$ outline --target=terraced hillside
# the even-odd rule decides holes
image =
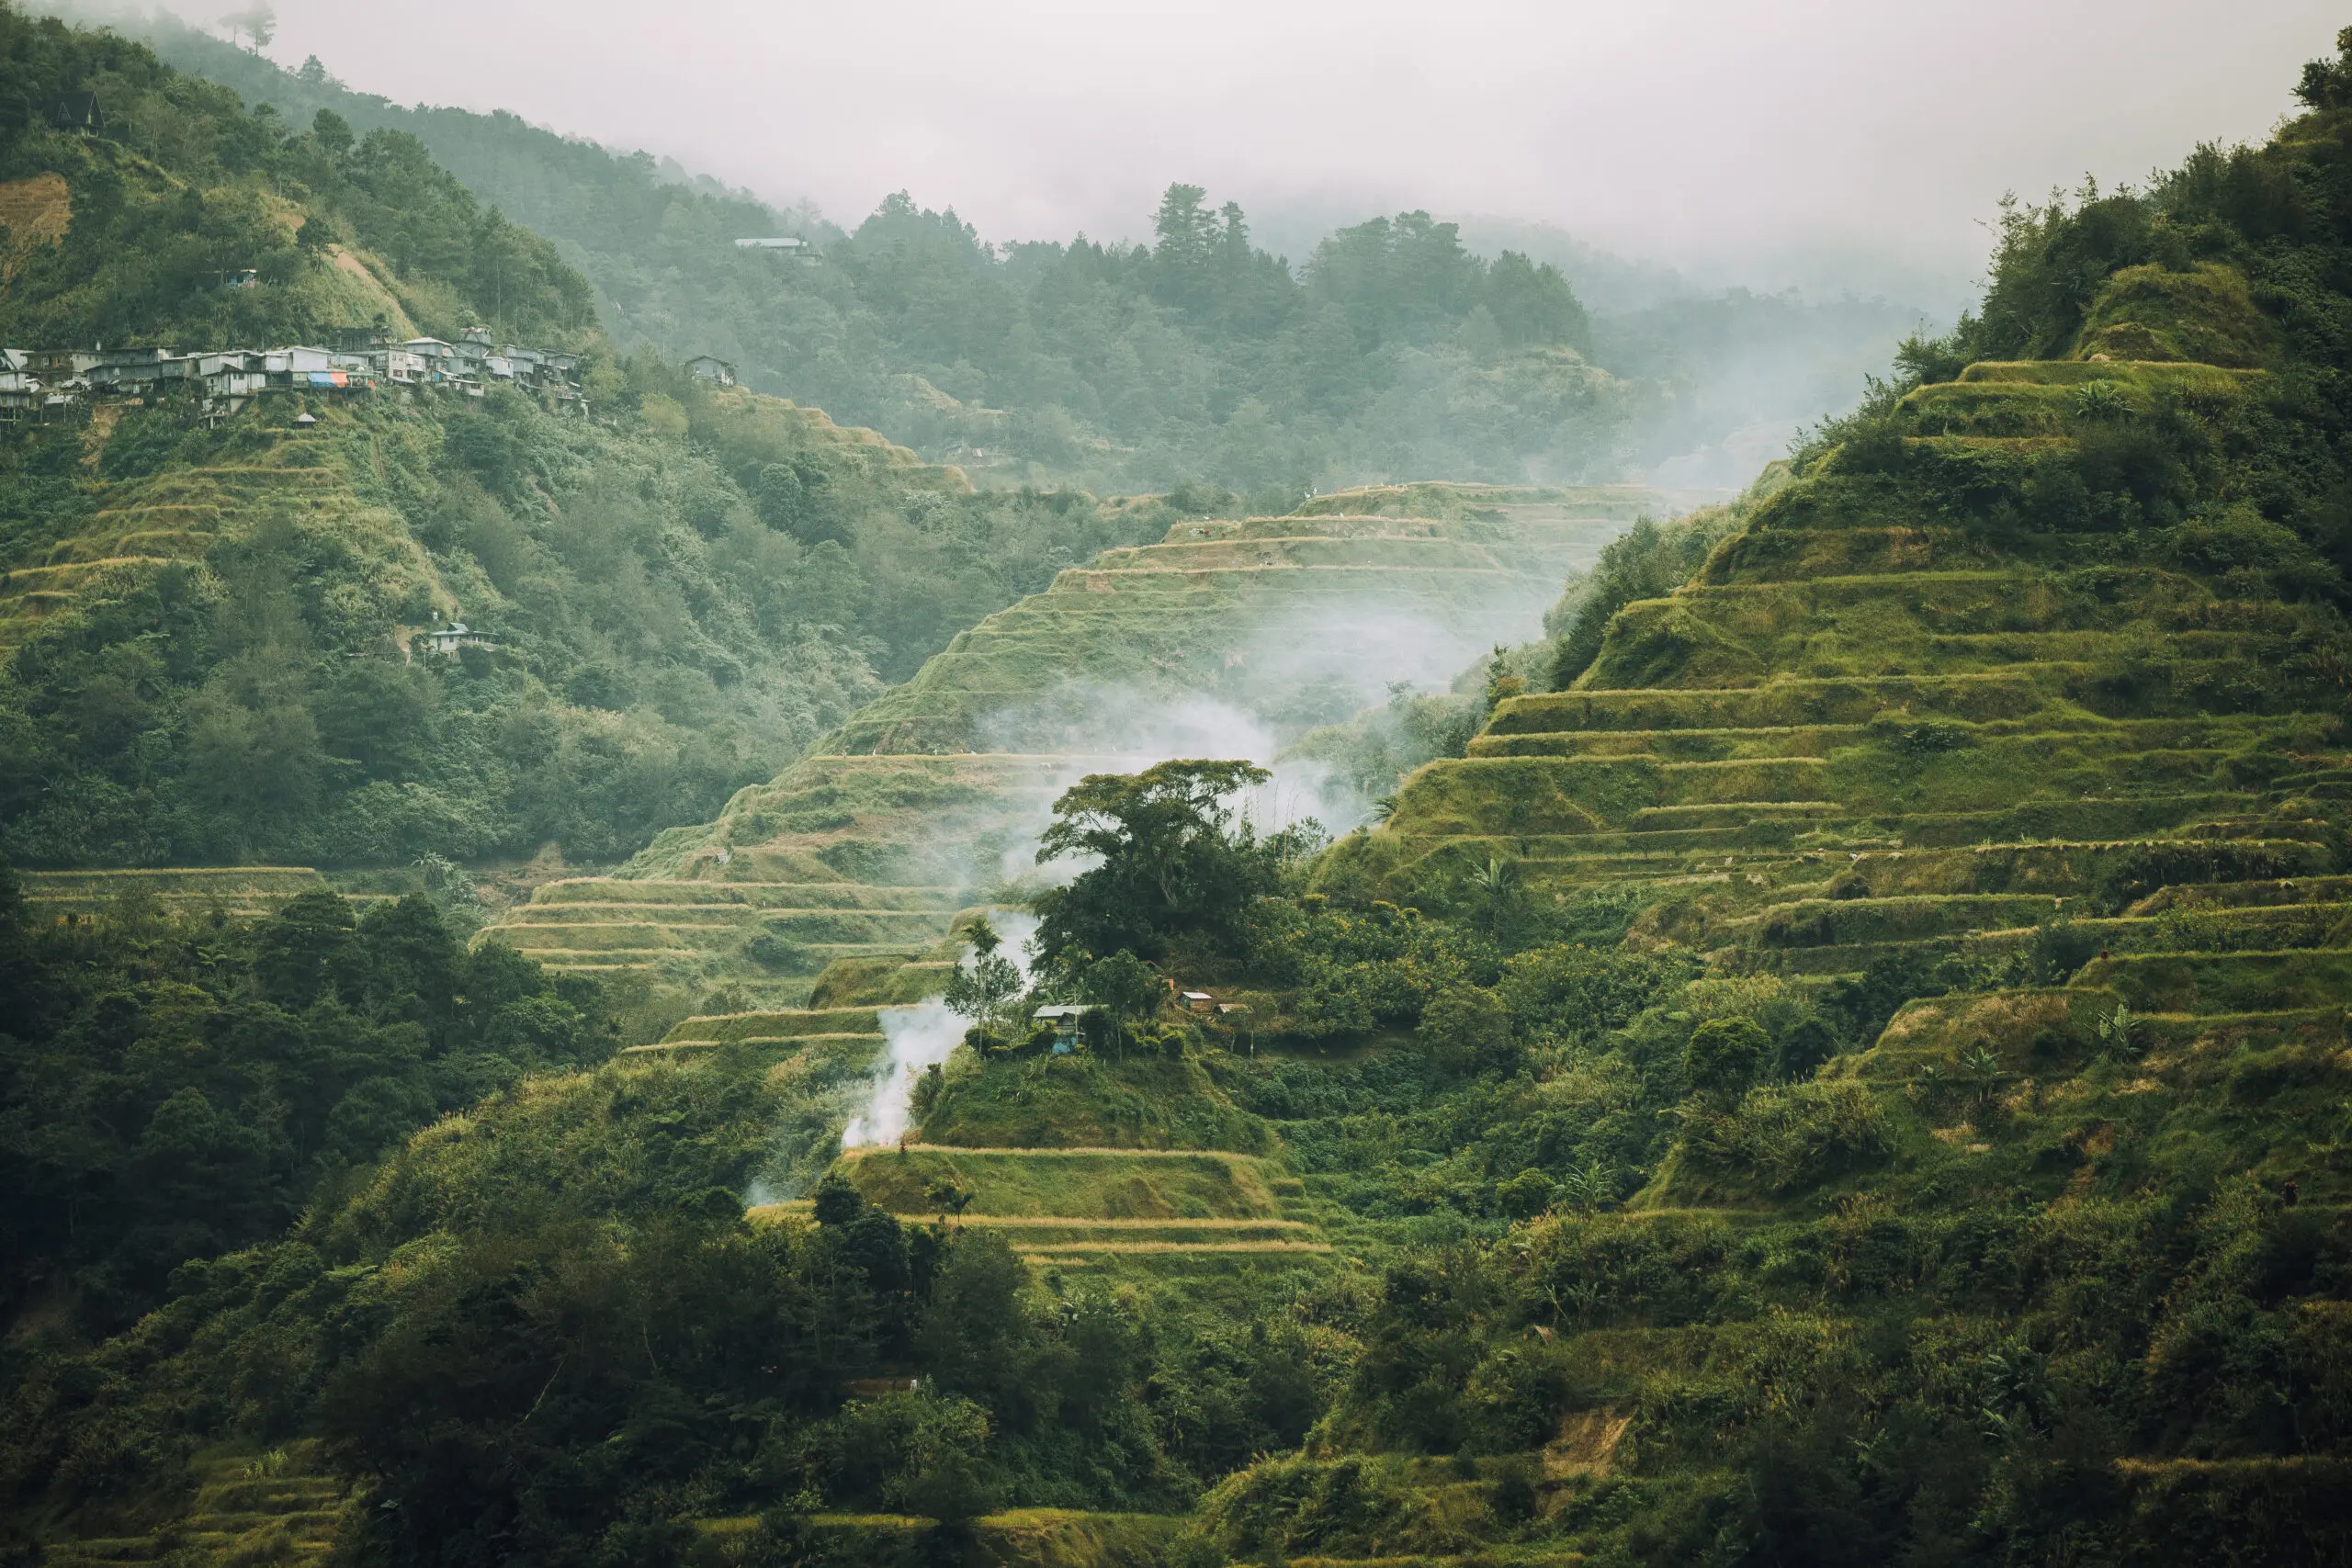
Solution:
[[[1034,1263],[1067,1268],[1114,1266],[1189,1273],[1259,1265],[1291,1266],[1334,1251],[1296,1179],[1263,1157],[1229,1152],[1100,1148],[1027,1149],[911,1145],[847,1151],[842,1167],[870,1203],[898,1214],[1002,1231],[1015,1251]],[[966,1193],[968,1207],[946,1215],[932,1196],[943,1184]],[[782,1217],[797,1205],[754,1212]]]
[[[185,1510],[159,1528],[132,1535],[67,1537],[50,1544],[44,1560],[65,1568],[135,1568],[182,1561],[261,1562],[304,1566],[327,1560],[349,1503],[349,1483],[333,1473],[316,1442],[304,1440],[266,1451],[221,1450],[198,1454],[187,1466],[187,1479],[195,1491]]]
[[[23,874],[23,896],[28,911],[42,921],[119,908],[125,901],[152,898],[162,912],[181,916],[203,916],[216,910],[236,918],[258,918],[274,912],[298,895],[325,886],[324,879],[312,868],[250,866]]]
[[[1606,1202],[1571,1194],[1498,1249],[1498,1276],[1526,1280],[1538,1332],[1589,1383],[1571,1418],[1629,1432],[1634,1474],[1700,1496],[1765,1496],[1781,1453],[1724,1461],[1781,1397],[1829,1410],[1850,1378],[1887,1435],[1979,1370],[2048,1369],[2047,1429],[2090,1419],[2093,1384],[2120,1390],[2091,1462],[2116,1540],[2188,1542],[2216,1561],[2317,1561],[2343,1526],[2312,1487],[2344,1469],[2342,1428],[2306,1426],[2314,1383],[2274,1396],[2296,1414],[2276,1437],[2257,1427],[2245,1361],[2259,1303],[2341,1350],[2333,1272],[2230,1272],[2220,1248],[2255,1257],[2286,1226],[2332,1258],[2351,1213],[2339,1129],[2352,935],[2340,584],[2267,461],[2304,438],[2270,374],[2231,367],[2109,360],[2086,331],[2075,360],[1975,364],[1873,414],[1753,510],[1687,584],[1616,615],[1596,661],[1569,689],[1505,701],[1463,759],[1430,763],[1406,783],[1385,824],[1339,844],[1317,874],[1335,905],[1374,897],[1444,908],[1464,887],[1516,887],[1534,901],[1614,893],[1635,915],[1627,946],[1696,951],[1691,995],[1814,1022],[1702,1024],[1653,1066],[1676,1086],[1671,1139]],[[1837,1510],[1825,1490],[1748,1516],[1793,1561],[1877,1561],[1894,1549],[1789,1547]],[[1565,1056],[1528,1099],[1634,1074],[1644,1041],[1633,1027]],[[1577,1483],[1548,1506],[1586,1542],[1609,1539],[1615,1503]],[[1718,1089],[1705,1043],[1737,1032],[1784,1053]],[[1817,1472],[1848,1474],[1856,1428],[1815,1414]],[[1238,1557],[1279,1528],[1237,1506],[1227,1551]],[[1716,1527],[1691,1505],[1680,1517],[1692,1559]],[[1778,1333],[1838,1348],[1786,1352],[1764,1347]],[[2148,1294],[2126,1305],[2125,1268],[2147,1269]],[[1864,1459],[1860,1497],[1897,1472]],[[2054,1472],[2056,1443],[2011,1473]],[[1814,1056],[1772,1030],[1819,1030]],[[1305,1480],[1269,1465],[1266,1496]],[[1966,1395],[1968,1419],[2007,1395]]]
[[[0,654],[18,645],[39,622],[70,609],[90,587],[103,581],[118,590],[175,565],[194,569],[225,537],[243,535],[265,515],[300,513],[303,530],[334,534],[366,562],[372,585],[420,618],[454,604],[396,512],[360,492],[338,441],[324,428],[295,429],[288,422],[253,422],[204,462],[112,479],[102,465],[118,411],[108,408],[94,417],[85,434],[87,507],[47,544],[0,571]]]
[[[2084,430],[2070,391],[2091,379],[2149,408],[2166,396],[2231,402],[2245,395],[2248,375],[2191,365],[1980,365],[1906,399],[1908,479],[1832,471],[1778,494],[1679,591],[1622,612],[1595,666],[1569,690],[1508,700],[1463,761],[1434,763],[1409,781],[1385,829],[1346,848],[1328,874],[1408,886],[1499,858],[1543,888],[1624,884],[1653,901],[1635,934],[1691,944],[1739,964],[1816,982],[1909,954],[1996,961],[2064,947],[2074,958],[2074,1001],[2086,1010],[2126,1004],[2158,1026],[2204,1013],[2248,1014],[2233,1027],[2299,1027],[2305,1020],[2290,976],[2330,965],[2346,904],[2334,868],[2345,780],[2338,700],[2302,673],[2298,613],[2169,563],[2118,559],[2113,535],[2042,535],[1947,521],[1918,502],[1961,476],[2073,450]]]
[[[1026,849],[1053,796],[1084,773],[1179,754],[1271,753],[1300,730],[1376,701],[1391,681],[1442,682],[1491,645],[1527,637],[1566,572],[1589,561],[1652,498],[1634,490],[1527,491],[1427,486],[1321,498],[1295,516],[1177,524],[1159,545],[1110,551],[958,636],[908,683],[866,706],[773,783],[741,792],[714,824],[665,833],[618,876],[554,883],[509,916],[500,933],[530,956],[566,969],[742,981],[769,1001],[796,1001],[833,961],[916,952],[942,937],[958,907],[1028,870]]]

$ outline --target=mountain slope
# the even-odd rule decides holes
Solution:
[[[1482,1285],[1402,1304],[1388,1321],[1436,1370],[1447,1331],[1489,1347],[1459,1388],[1461,1419],[1525,1351],[1506,1325],[1532,1324],[1575,1395],[1544,1455],[1550,1539],[1581,1551],[1838,1563],[1933,1549],[1988,1561],[2128,1560],[2157,1549],[2260,1562],[2319,1561],[2346,1540],[2342,1511],[2322,1495],[2352,1460],[2334,1381],[2352,1229],[2339,1106],[2352,927],[2346,720],[2341,294],[2344,185],[2352,164],[2352,33],[2344,61],[2313,67],[2306,115],[2267,148],[2207,152],[2154,188],[2013,215],[1982,317],[1911,354],[1910,377],[1802,458],[1796,481],[1757,498],[1689,583],[1616,613],[1596,659],[1568,689],[1505,701],[1463,760],[1431,762],[1403,787],[1387,824],[1335,848],[1317,878],[1331,896],[1445,898],[1471,867],[1505,866],[1530,894],[1610,897],[1634,913],[1629,948],[1703,953],[1713,1009],[1628,1027],[1592,1046],[1559,1080],[1634,1069],[1679,1098],[1623,1204],[1560,1203],[1493,1255]],[[1221,1551],[1295,1551],[1337,1517],[1298,1498],[1332,1462],[1311,1456],[1232,1483],[1205,1510]],[[1375,1446],[1416,1446],[1410,1409],[1363,1390],[1335,1424]],[[1358,1532],[1353,1551],[1412,1550],[1403,1527]]]
[[[532,853],[549,843],[575,862],[621,859],[659,829],[707,816],[971,622],[1092,550],[1164,529],[1171,511],[1106,506],[1080,494],[977,496],[962,475],[807,409],[702,383],[645,357],[617,363],[589,310],[589,289],[544,242],[488,211],[402,132],[290,128],[127,41],[0,12],[6,89],[29,104],[96,91],[106,125],[71,133],[37,119],[0,130],[0,188],[17,220],[0,287],[0,340],[37,350],[99,341],[213,350],[462,327],[582,352],[590,418],[501,389],[490,396],[290,394],[216,421],[191,397],[83,400],[14,427],[0,455],[0,645],[12,662],[1,700],[0,844],[13,859],[51,865],[290,861],[347,865]],[[489,643],[460,659],[413,658],[413,635],[447,616]]]
[[[1747,295],[1633,301],[1607,320],[1589,320],[1576,295],[1607,261],[1574,249],[1550,259],[1541,232],[1471,223],[1491,242],[1463,246],[1451,225],[1414,212],[1314,231],[1287,253],[1303,283],[1267,254],[1238,207],[1216,208],[1197,186],[1173,186],[1143,246],[1119,242],[985,243],[956,217],[893,196],[846,232],[804,209],[781,210],[645,154],[617,153],[504,114],[399,104],[341,85],[315,59],[294,72],[160,16],[129,22],[174,62],[307,123],[322,108],[359,129],[415,134],[484,202],[552,240],[595,285],[604,316],[623,346],[649,345],[673,358],[710,352],[738,362],[752,386],[818,404],[994,483],[1070,481],[1124,491],[1201,479],[1255,493],[1260,510],[1280,510],[1301,490],[1433,474],[1509,482],[1601,480],[1679,457],[1671,484],[1731,485],[1828,403],[1839,403],[1922,313],[1908,304]],[[825,254],[820,265],[735,248],[736,238],[803,236]]]
[[[711,825],[664,833],[618,877],[553,883],[496,928],[526,953],[558,968],[730,978],[789,998],[835,959],[910,954],[929,947],[961,905],[1031,875],[1024,851],[1055,795],[1087,771],[1114,771],[1173,754],[1272,753],[1309,727],[1349,716],[1395,682],[1443,681],[1487,649],[1528,637],[1561,576],[1587,561],[1651,499],[1634,490],[1524,491],[1442,486],[1322,497],[1293,517],[1176,523],[1159,544],[1111,551],[956,636],[910,681],[861,709],[770,784],[743,790]],[[1329,809],[1310,795],[1285,809]]]

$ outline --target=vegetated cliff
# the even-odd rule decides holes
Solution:
[[[1537,903],[1606,891],[1634,910],[1628,947],[1700,953],[1721,983],[1775,998],[1726,1078],[1722,1032],[1690,1035],[1680,1129],[1618,1212],[1558,1211],[1528,1225],[1486,1277],[1515,1309],[1432,1295],[1424,1375],[1476,1401],[1484,1380],[1550,1377],[1575,1390],[1546,1450],[1545,1538],[1587,1551],[1730,1551],[1727,1561],[1876,1562],[1923,1550],[2041,1562],[2185,1550],[2252,1563],[2319,1561],[2346,1540],[2333,1486],[2352,1463],[2339,1368],[2351,1239],[2341,1109],[2352,979],[2345,480],[2343,192],[2352,188],[2351,52],[2305,81],[2312,111],[2262,149],[2205,152],[2151,188],[2011,213],[1982,316],[1905,354],[1908,377],[1800,456],[1795,481],[1755,500],[1689,582],[1620,608],[1570,688],[1503,702],[1465,758],[1422,768],[1381,828],[1338,845],[1317,873],[1330,897],[1433,897],[1470,867],[1508,866]],[[1297,1550],[1333,1516],[1304,1499],[1350,1461],[1274,1461],[1211,1503],[1223,1551]],[[1854,1049],[1771,1082],[1807,1007],[1855,1027]],[[1488,1347],[1464,1382],[1443,1369],[1438,1326]],[[1408,1551],[1413,1531],[1369,1529],[1350,1551]],[[1393,1406],[1364,1428],[1397,1444],[1403,1412]]]

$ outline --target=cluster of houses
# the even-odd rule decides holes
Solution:
[[[1053,1004],[1039,1007],[1031,1014],[1033,1025],[1050,1027],[1054,1032],[1049,1053],[1055,1055],[1071,1055],[1079,1048],[1084,1034],[1086,1020],[1100,1010],[1090,1004]],[[1250,1028],[1250,1008],[1244,1004],[1221,1001],[1210,992],[1180,987],[1176,981],[1169,978],[1166,982],[1175,1005],[1187,1013],[1208,1016],[1227,1029],[1246,1032]],[[1250,1049],[1254,1055],[1254,1036]]]
[[[208,415],[235,414],[258,397],[302,392],[334,395],[392,389],[410,394],[418,389],[479,398],[492,386],[509,386],[535,393],[552,404],[585,407],[581,389],[581,359],[571,355],[494,343],[487,330],[473,329],[453,343],[424,336],[396,344],[379,333],[347,333],[338,347],[292,346],[257,350],[232,349],[184,353],[162,348],[0,350],[0,420],[51,416],[86,400],[145,401],[181,396],[198,400]]]

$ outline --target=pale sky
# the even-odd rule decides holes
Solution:
[[[620,148],[641,146],[783,203],[807,197],[849,226],[893,189],[957,210],[989,238],[1138,237],[1162,186],[1184,178],[1255,209],[1430,209],[1549,221],[1616,253],[1772,286],[1818,253],[1852,253],[1856,276],[1973,277],[1986,251],[1983,223],[2004,189],[2032,196],[2090,173],[2111,184],[2176,162],[2199,141],[2259,139],[2287,110],[2301,62],[2331,50],[2345,7],[2314,0],[1989,0],[1931,6],[1913,0],[908,0],[895,4],[754,0],[276,0],[281,31],[268,53],[291,65],[314,51],[350,85],[399,99],[498,108]]]

